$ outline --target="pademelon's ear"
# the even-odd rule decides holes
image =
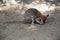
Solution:
[[[48,17],[50,15],[48,14],[45,16]]]

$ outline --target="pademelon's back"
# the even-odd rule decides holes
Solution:
[[[29,8],[31,9],[26,10],[24,15],[28,17],[34,17],[32,18],[36,17],[36,16],[38,12],[38,10],[34,8]]]

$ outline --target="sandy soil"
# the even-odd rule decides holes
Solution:
[[[0,11],[0,40],[60,40],[60,8],[57,7],[55,11],[53,12],[53,16],[49,16],[45,24],[43,25],[36,24],[32,25],[29,23],[25,24],[22,20],[22,18],[23,18],[21,14],[21,10],[19,9],[18,9],[20,13],[17,12],[17,9],[13,10],[14,9],[3,10],[5,11]],[[32,26],[33,26],[33,27],[32,28]]]

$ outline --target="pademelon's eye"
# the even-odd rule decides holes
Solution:
[[[38,21],[41,21],[41,19],[38,19]]]
[[[38,20],[41,21],[41,19]]]

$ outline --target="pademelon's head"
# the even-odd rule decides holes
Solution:
[[[46,21],[49,15],[48,13],[45,17],[44,15],[43,18],[39,17],[38,20],[35,21],[41,25],[43,25]]]

